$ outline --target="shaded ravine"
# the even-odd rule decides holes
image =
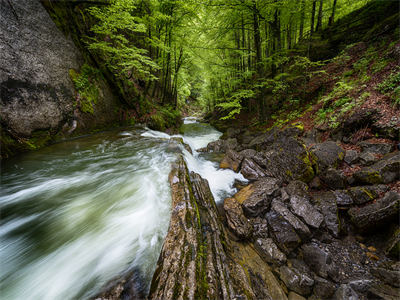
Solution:
[[[205,146],[211,141],[218,139],[221,134],[209,125],[185,120],[183,140],[192,147],[193,156],[176,139],[166,134],[145,129],[114,130],[58,144],[5,161],[2,166],[0,201],[1,209],[0,246],[1,276],[1,295],[6,299],[63,299],[88,298],[98,294],[107,283],[125,273],[133,270],[141,276],[144,292],[148,289],[169,223],[171,199],[168,177],[172,163],[182,152],[190,170],[197,172],[209,180],[212,193],[217,201],[234,192],[233,183],[235,179],[243,179],[242,175],[226,170],[219,170],[216,164],[199,155],[195,149]]]

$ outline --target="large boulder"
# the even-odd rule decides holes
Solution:
[[[325,192],[314,195],[313,200],[316,204],[316,206],[323,215],[324,217],[324,222],[327,228],[330,233],[337,237],[339,236],[340,228],[340,221],[338,215],[338,210],[336,202],[336,197],[334,193],[330,192]]]
[[[273,198],[277,197],[280,193],[279,184],[279,180],[274,178],[266,177],[251,184],[244,188],[234,195],[234,198],[242,205],[245,215],[249,217],[255,217],[263,215],[269,208],[271,202]]]
[[[400,179],[400,152],[395,152],[385,156],[379,161],[371,166],[367,167],[355,172],[353,176],[356,182],[363,184],[370,184],[389,183],[394,181]]]
[[[243,156],[233,150],[228,150],[225,155],[220,164],[220,168],[225,169],[231,169],[236,172],[238,172],[243,159]]]
[[[383,225],[387,222],[396,218],[399,214],[400,196],[397,192],[391,191],[387,193],[383,198],[378,200],[374,203],[367,205],[363,207],[357,207],[351,208],[348,212],[354,225],[360,229],[364,229],[376,227]]]
[[[345,154],[343,149],[334,142],[332,141],[328,141],[316,145],[311,148],[312,154],[316,157],[316,161],[318,165],[318,169],[321,173],[329,168],[337,168],[339,164],[344,158]]]
[[[322,246],[316,243],[312,242],[312,243],[302,245],[301,249],[302,251],[304,261],[309,265],[313,272],[315,272],[319,277],[327,278],[329,274],[331,269],[334,268],[334,263],[333,258],[329,251]]]
[[[307,224],[314,228],[319,228],[324,219],[324,216],[312,205],[311,204],[308,199],[305,198],[300,196],[295,195],[290,197],[290,207],[295,214],[303,219],[305,222]]]
[[[226,198],[224,201],[224,208],[226,215],[228,227],[240,238],[246,238],[250,237],[253,229],[248,219],[244,216],[242,208],[240,204],[233,198]]]
[[[393,143],[382,142],[373,140],[365,140],[367,141],[363,141],[358,144],[362,149],[362,151],[384,155],[385,155],[393,151],[394,147]]]
[[[338,189],[345,188],[347,182],[346,177],[343,173],[342,171],[332,168],[328,168],[328,169],[320,174],[320,179],[324,182],[326,186],[332,189]]]
[[[284,253],[288,254],[299,246],[301,242],[301,239],[292,225],[287,221],[277,212],[272,210],[266,214],[266,218],[270,229],[270,234],[273,238],[279,247]]]
[[[242,175],[246,178],[250,180],[256,180],[266,176],[267,174],[262,168],[251,159],[247,158],[244,158],[241,165],[240,171]]]
[[[295,268],[291,268],[287,266],[281,266],[279,269],[280,277],[281,279],[289,289],[301,295],[306,296],[311,294],[313,285],[314,285],[314,281],[310,275],[306,273],[304,273],[299,270]]]
[[[271,238],[260,238],[256,240],[254,244],[255,248],[262,258],[268,263],[274,264],[277,265],[283,265],[286,261],[287,259],[285,254],[281,252],[277,246]]]

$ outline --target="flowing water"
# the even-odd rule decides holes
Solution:
[[[1,209],[0,230],[0,299],[85,299],[97,294],[105,284],[125,271],[135,269],[141,274],[146,289],[148,288],[168,227],[171,200],[168,176],[172,163],[179,153],[183,153],[189,169],[199,173],[209,181],[211,189],[217,201],[234,192],[233,183],[235,179],[244,180],[241,175],[228,170],[219,170],[215,163],[194,151],[219,138],[220,133],[207,124],[198,123],[193,119],[185,119],[183,139],[194,150],[192,155],[167,134],[146,129],[113,130],[61,143],[5,161],[2,166],[0,200]]]

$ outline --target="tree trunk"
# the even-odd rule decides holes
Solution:
[[[299,36],[299,40],[301,40],[303,36],[304,27],[305,17],[305,0],[302,0],[301,5],[301,10],[300,21]]]
[[[335,13],[336,8],[337,0],[334,0],[333,4],[332,11],[331,15],[329,19],[329,24],[328,24],[329,26],[333,25],[334,21]]]
[[[314,31],[315,20],[316,4],[316,0],[313,0],[312,8],[311,17],[311,23],[310,34],[311,36]]]
[[[322,25],[323,9],[323,0],[320,0],[319,10],[318,15],[318,19],[316,29],[316,31],[318,31],[322,29]]]

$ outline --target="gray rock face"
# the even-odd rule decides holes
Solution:
[[[291,224],[284,219],[280,214],[274,211],[269,211],[266,215],[270,231],[270,235],[272,236],[279,247],[284,253],[288,254],[298,246],[301,242],[300,238]]]
[[[342,172],[338,170],[332,168],[328,168],[327,170],[322,173],[321,173],[320,177],[325,184],[329,187],[333,189],[340,189],[345,187],[346,185],[346,178]]]
[[[387,155],[379,161],[373,165],[362,169],[356,172],[353,176],[356,182],[363,184],[389,183],[394,181],[400,179],[400,152],[396,152]]]
[[[260,255],[266,262],[274,264],[281,265],[285,263],[287,258],[285,254],[281,252],[277,246],[270,237],[265,239],[260,238],[256,240],[255,244],[255,248]]]
[[[324,278],[327,278],[330,268],[331,263],[332,265],[332,258],[329,252],[325,251],[325,250],[320,248],[317,244],[313,243],[309,243],[311,244],[306,244],[301,247],[302,253],[303,251],[304,260],[316,274]]]
[[[261,180],[257,180],[254,184],[250,185],[235,195],[235,197],[242,205],[245,215],[249,217],[253,217],[260,216],[267,211],[273,198],[279,195],[280,191],[277,179],[271,178],[264,178]]]
[[[291,268],[287,266],[282,266],[279,270],[280,276],[282,280],[289,289],[295,292],[305,296],[309,295],[311,293],[314,282],[310,275],[301,272],[295,268]]]
[[[377,161],[378,159],[374,153],[370,152],[362,152],[359,156],[359,161],[362,166],[367,166],[371,165]]]
[[[348,206],[352,204],[353,204],[353,199],[350,193],[346,190],[337,190],[333,192],[336,198],[336,202],[338,206]]]
[[[340,147],[333,141],[328,141],[323,143],[315,145],[311,150],[314,155],[316,156],[319,169],[320,172],[330,167],[336,168],[339,162],[343,160],[344,156],[344,150]]]
[[[363,141],[359,143],[359,146],[361,146],[362,150],[367,152],[380,154],[384,155],[389,153],[394,149],[393,144],[383,143],[378,143],[370,141],[366,140],[368,141]]]
[[[296,215],[300,217],[309,225],[315,228],[319,228],[324,219],[323,215],[316,209],[313,207],[307,199],[297,196],[292,196],[290,199],[290,206],[292,210]]]
[[[360,299],[357,293],[347,284],[342,284],[337,290],[334,295],[333,298],[335,300],[356,300]]]
[[[244,215],[241,205],[233,198],[226,198],[224,201],[224,208],[226,215],[229,228],[240,238],[246,238],[251,236],[252,230],[252,226]]]
[[[18,136],[29,137],[34,130],[41,130],[56,129],[62,125],[68,115],[72,114],[74,98],[74,87],[69,75],[69,68],[79,69],[82,60],[78,50],[71,41],[66,39],[64,35],[60,32],[40,2],[36,0],[28,0],[24,1],[1,1],[0,36],[0,64],[1,108],[0,117],[8,129]]]
[[[313,295],[314,295],[319,299],[329,299],[334,294],[335,290],[335,285],[331,282],[325,279],[315,275],[314,279],[315,285],[314,284]]]
[[[331,192],[326,192],[317,195],[313,198],[319,211],[324,215],[324,221],[326,226],[331,233],[336,237],[338,237],[340,229],[340,222],[338,216],[338,212],[335,195]]]
[[[256,180],[266,176],[266,174],[262,168],[256,164],[253,160],[246,158],[244,158],[242,162],[241,171],[242,175],[246,178],[250,180]]]
[[[348,212],[351,217],[351,219],[355,226],[361,229],[364,229],[385,224],[385,222],[394,218],[398,215],[399,211],[400,199],[400,195],[396,192],[392,191],[387,193],[382,199],[378,200],[374,203],[359,208],[357,207],[351,208]]]
[[[277,213],[293,227],[300,236],[305,238],[310,237],[311,233],[309,229],[302,221],[289,211],[285,204],[275,199],[272,202],[271,206],[271,210],[276,212]]]
[[[347,150],[345,154],[344,160],[346,163],[350,165],[356,162],[357,161],[359,156],[357,151],[355,150]]]

